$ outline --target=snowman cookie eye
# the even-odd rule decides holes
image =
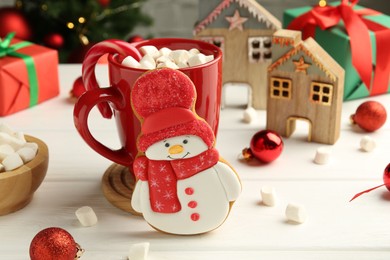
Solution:
[[[183,144],[187,144],[188,142],[187,138],[186,140],[185,138],[183,141]]]
[[[168,147],[171,145],[169,143],[165,143],[165,147],[169,148]]]

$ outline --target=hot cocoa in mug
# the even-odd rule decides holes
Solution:
[[[139,49],[143,46],[155,46],[158,50],[164,47],[174,50],[187,50],[196,49],[206,56],[212,55],[214,59],[204,64],[195,66],[178,69],[189,77],[194,84],[197,94],[195,109],[196,113],[210,125],[215,135],[217,135],[219,120],[221,100],[222,76],[222,52],[217,46],[198,40],[175,38],[159,38],[132,43],[116,40],[109,40],[98,43],[91,48],[84,59],[82,77],[87,91],[78,99],[74,109],[74,123],[81,136],[90,147],[103,156],[116,163],[126,166],[131,166],[138,152],[136,143],[141,130],[141,125],[139,120],[133,112],[130,99],[133,83],[148,70],[126,66],[121,63],[128,55],[138,60],[142,59]],[[116,118],[117,132],[121,146],[117,150],[109,148],[94,137],[91,133],[88,123],[89,112],[97,105],[104,118]],[[105,86],[101,89],[96,80],[94,69],[100,57],[108,53],[108,66],[110,87]]]

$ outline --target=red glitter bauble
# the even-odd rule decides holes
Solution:
[[[246,158],[250,157],[254,157],[262,162],[267,163],[271,162],[278,158],[282,152],[283,148],[283,141],[279,134],[273,131],[269,130],[263,130],[258,132],[253,136],[251,140],[249,149],[244,149],[243,153]]]
[[[384,184],[389,191],[390,191],[390,162],[385,169],[383,174],[383,178]]]
[[[135,35],[133,36],[132,36],[126,41],[130,43],[136,42],[139,42],[145,40],[144,38],[139,35]]]
[[[70,92],[70,96],[73,98],[79,98],[85,91],[86,93],[86,89],[85,87],[81,76],[74,81],[72,89]]]
[[[110,4],[111,0],[98,0],[98,2],[102,7],[106,7]]]
[[[384,107],[381,103],[374,101],[368,101],[361,104],[356,110],[355,114],[351,115],[351,121],[359,126],[359,127],[368,132],[372,132],[377,130],[385,124],[387,118],[387,114]]]
[[[52,33],[50,34],[49,34],[44,37],[44,41],[45,45],[52,48],[59,49],[64,46],[64,40],[63,36],[59,33]]]
[[[56,227],[52,227],[43,230],[38,233],[33,239],[30,245],[30,256],[31,260],[74,260],[78,251],[76,243],[73,238],[66,230]]]
[[[0,37],[5,37],[8,33],[15,32],[15,37],[22,40],[28,40],[32,37],[32,32],[28,22],[23,13],[16,9],[12,7],[5,7],[0,9]]]

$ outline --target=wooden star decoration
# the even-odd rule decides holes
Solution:
[[[229,17],[225,17],[225,18],[230,24],[229,26],[229,30],[232,30],[236,28],[240,30],[241,31],[243,31],[243,25],[248,19],[249,18],[241,17],[238,10],[235,10],[235,12],[233,16]]]
[[[295,72],[305,72],[303,73],[307,74],[307,68],[311,66],[311,64],[307,63],[306,64],[304,59],[302,55],[298,61],[293,61],[293,62],[295,66]]]

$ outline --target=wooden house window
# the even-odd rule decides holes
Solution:
[[[277,78],[273,77],[271,78],[270,87],[270,94],[271,98],[284,99],[291,99],[292,85],[292,81],[289,79]]]
[[[310,97],[311,101],[316,103],[318,104],[331,106],[332,100],[333,85],[329,84],[316,82],[312,82],[311,85]]]
[[[248,58],[250,63],[256,63],[271,60],[272,56],[271,47],[272,44],[271,37],[266,37],[262,36],[264,37],[249,37],[248,40]]]
[[[208,43],[213,44],[221,49],[222,52],[224,52],[224,37],[218,36],[212,37],[208,36],[206,37],[202,37],[199,39]]]

